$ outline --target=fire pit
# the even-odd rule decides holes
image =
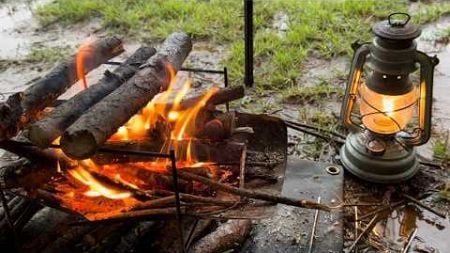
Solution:
[[[82,80],[86,88],[85,74],[123,51],[120,40],[109,38],[85,43],[76,55],[24,91],[13,95],[0,106],[3,119],[0,126],[1,148],[15,154],[11,162],[2,168],[1,188],[16,194],[79,217],[75,226],[89,226],[106,223],[121,224],[125,221],[177,219],[179,249],[186,249],[196,241],[192,247],[200,250],[206,242],[185,234],[185,224],[197,224],[200,219],[259,219],[271,215],[275,202],[299,207],[329,209],[325,205],[280,196],[286,162],[287,137],[286,126],[282,120],[264,115],[255,115],[228,111],[228,102],[243,97],[243,87],[227,87],[225,70],[225,89],[214,86],[203,90],[192,88],[190,78],[177,78],[176,71],[203,71],[180,68],[191,48],[190,38],[180,32],[169,36],[159,49],[141,47],[126,61],[111,72],[107,71],[100,81],[59,105],[55,99],[78,80]],[[9,210],[9,201],[3,197],[4,210],[13,231],[20,230],[36,212],[32,212],[16,225],[14,210]],[[249,222],[231,222],[227,225],[249,232]],[[30,247],[42,238],[33,238],[25,243],[25,249]],[[227,104],[225,112],[215,109],[220,104]],[[48,245],[36,247],[36,253]],[[206,70],[214,74],[223,72]]]

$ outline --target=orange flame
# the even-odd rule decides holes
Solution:
[[[94,37],[90,37],[84,41],[78,49],[76,56],[76,67],[77,77],[79,81],[80,79],[82,83],[82,87],[85,89],[88,87],[86,79],[86,75],[85,68],[84,68],[87,57],[93,53],[93,49],[92,46],[95,39]]]
[[[68,173],[74,178],[85,185],[89,187],[89,190],[84,193],[85,196],[92,197],[98,197],[102,196],[111,199],[124,199],[132,196],[131,192],[119,190],[105,184],[99,181],[86,170],[81,166],[77,166],[76,168],[68,170]],[[80,162],[85,164],[83,165],[91,166],[95,166],[91,160],[85,160]]]
[[[168,153],[170,149],[175,149],[177,158],[182,158],[177,161],[177,167],[183,168],[190,167],[205,167],[212,170],[214,165],[208,162],[202,163],[195,160],[195,149],[192,143],[197,116],[207,104],[208,100],[218,91],[217,87],[210,88],[193,106],[186,108],[181,107],[184,98],[192,90],[192,83],[190,79],[185,80],[185,82],[180,84],[176,82],[174,69],[168,64],[167,69],[170,81],[166,91],[159,94],[144,107],[141,112],[133,116],[124,126],[120,127],[110,140],[134,140],[144,138],[148,138],[148,131],[156,126],[156,124],[160,119],[170,126],[169,132],[167,136],[171,136],[165,142],[161,152]],[[111,199],[122,199],[131,197],[133,195],[128,191],[122,191],[99,181],[88,171],[94,171],[133,189],[137,189],[148,184],[132,177],[134,172],[128,174],[123,170],[127,169],[138,170],[142,169],[147,170],[165,172],[170,165],[170,161],[165,159],[148,162],[138,162],[126,164],[97,165],[90,159],[78,162],[74,169],[69,170],[69,174],[75,179],[84,185],[88,186],[88,190],[84,194],[85,196],[94,197],[102,196]],[[180,145],[180,141],[183,141],[183,145]]]

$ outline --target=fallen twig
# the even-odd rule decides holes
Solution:
[[[427,210],[440,217],[445,219],[446,217],[446,215],[424,204],[417,199],[411,196],[406,194],[403,194],[401,195],[409,201],[412,202],[417,205]]]
[[[378,220],[379,217],[379,213],[377,213],[371,220],[367,225],[366,227],[356,239],[346,252],[349,253],[353,251],[353,250],[359,242],[364,235],[375,225]]]
[[[238,188],[219,183],[211,180],[191,173],[186,171],[179,171],[178,174],[179,177],[187,180],[192,180],[200,182],[218,190],[244,197],[263,200],[271,202],[294,206],[311,209],[318,209],[328,211],[332,210],[332,207],[307,200],[301,200],[280,196],[262,192],[250,190],[248,189]]]

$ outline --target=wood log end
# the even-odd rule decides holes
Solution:
[[[55,140],[48,137],[54,136],[52,135],[54,134],[49,134],[48,131],[39,124],[32,124],[28,129],[27,137],[33,144],[41,148],[46,148],[50,146],[50,144]]]
[[[62,136],[60,142],[61,147],[64,153],[68,156],[73,159],[79,160],[86,159],[90,157],[96,153],[98,147],[97,142],[93,134],[86,130],[78,130],[80,131],[68,132],[66,131]]]

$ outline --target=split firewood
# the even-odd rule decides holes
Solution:
[[[169,83],[169,76],[167,64],[170,64],[175,71],[179,69],[192,48],[192,44],[189,36],[183,33],[172,33],[164,42],[156,54],[150,58],[134,76],[129,80],[92,107],[70,126],[63,134],[61,140],[61,145],[65,154],[74,159],[84,159],[88,158],[94,154],[100,146],[104,144],[117,130],[121,126],[125,124],[129,119],[141,109],[158,93],[166,89]]]
[[[233,249],[239,248],[240,246],[245,240],[250,233],[252,225],[251,220],[229,220],[220,226],[214,231],[195,242],[189,250],[190,253],[218,253],[227,252]]]
[[[56,108],[52,111],[43,119],[33,124],[29,128],[28,137],[34,144],[42,148],[46,148],[58,137],[62,134],[64,130],[68,127],[84,113],[88,109],[117,88],[134,75],[138,71],[138,66],[149,60],[147,59],[157,52],[153,47],[140,47],[140,48],[123,63],[112,72],[106,71],[103,78],[99,82],[80,92],[66,102]]]
[[[78,81],[76,61],[76,55],[73,55],[52,70],[47,75],[30,85],[25,91],[16,93],[10,96],[6,102],[0,104],[0,140],[4,140],[15,136],[19,130],[23,129],[27,124],[35,120],[39,112],[50,105],[62,94],[70,87]],[[95,41],[89,47],[91,53],[85,56],[84,69],[86,73],[96,68],[110,59],[118,55],[124,51],[121,40],[115,37],[110,37]]]

